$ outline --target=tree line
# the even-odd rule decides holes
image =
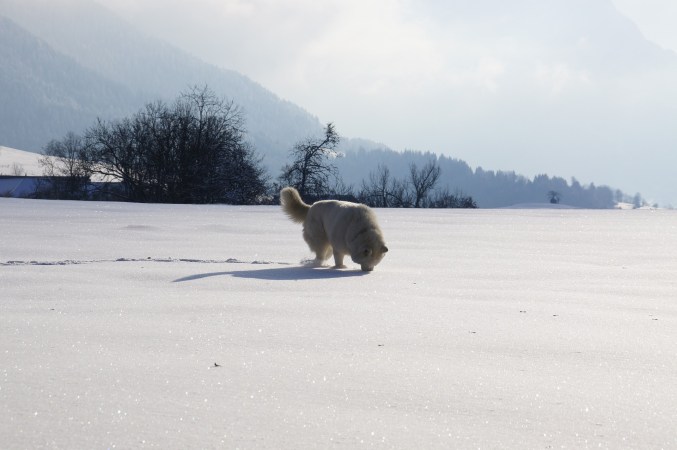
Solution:
[[[133,202],[258,204],[274,202],[280,188],[287,185],[296,187],[307,202],[327,198],[341,198],[359,201],[377,207],[477,207],[471,198],[435,190],[440,174],[440,167],[433,161],[420,168],[412,163],[409,179],[394,179],[385,166],[378,166],[357,191],[343,182],[334,161],[343,156],[337,149],[341,139],[332,123],[327,124],[321,137],[308,137],[296,143],[290,151],[290,162],[284,166],[276,180],[271,182],[259,156],[245,138],[244,115],[233,103],[217,97],[208,87],[194,88],[180,95],[172,105],[161,102],[150,103],[130,117],[110,122],[99,120],[80,136],[70,132],[62,139],[49,141],[40,160],[46,176],[35,195],[42,198],[69,199],[110,199]]]
[[[391,150],[350,150],[350,144],[341,146],[349,153],[338,151],[341,140],[333,123],[326,124],[320,136],[310,136],[298,141],[289,151],[288,162],[272,180],[260,157],[246,138],[244,112],[232,102],[218,97],[207,87],[193,87],[170,104],[162,102],[150,103],[130,117],[115,121],[99,120],[81,135],[69,133],[64,138],[47,143],[42,160],[45,176],[38,186],[37,197],[67,199],[105,199],[140,202],[177,203],[271,204],[276,202],[279,189],[285,186],[295,186],[306,201],[335,198],[358,201],[374,207],[457,208],[493,207],[535,202],[561,202],[580,207],[611,208],[618,201],[627,201],[630,196],[603,186],[583,186],[573,178],[571,184],[560,178],[540,175],[531,180],[512,172],[473,170],[464,162],[436,154],[409,151],[398,153]],[[638,193],[631,202],[640,205],[643,200]],[[458,187],[473,193],[472,197],[463,193]]]
[[[409,177],[410,167],[413,162],[420,168],[430,161],[435,161],[441,170],[437,191],[449,185],[456,191],[470,193],[479,207],[486,208],[504,207],[518,204],[541,203],[550,203],[554,192],[559,203],[581,208],[613,208],[619,202],[629,203],[637,207],[649,204],[640,194],[629,195],[617,189],[591,183],[585,184],[574,178],[567,180],[561,177],[538,174],[530,179],[513,171],[500,171],[486,170],[481,167],[471,168],[465,161],[444,155],[437,155],[433,153],[409,150],[399,152],[386,148],[369,148],[368,144],[355,140],[348,140],[341,146],[347,157],[337,160],[337,164],[347,183],[359,186],[379,164],[388,168],[391,177],[403,179]]]

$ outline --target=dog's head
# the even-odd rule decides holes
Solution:
[[[354,255],[351,255],[352,260],[361,266],[361,271],[372,271],[376,265],[380,262],[388,251],[387,245],[383,244],[372,246],[368,246],[364,247]]]

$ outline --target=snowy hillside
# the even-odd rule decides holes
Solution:
[[[311,255],[302,241],[300,227],[287,220],[277,207],[183,206],[0,199],[0,440],[5,448],[351,448],[365,446],[376,448],[677,448],[677,384],[673,381],[677,368],[677,214],[673,211],[505,210],[377,210],[390,251],[374,272],[305,268],[298,263]]]
[[[39,165],[39,160],[42,156],[41,154],[19,150],[7,147],[0,146],[0,175],[21,175],[38,176],[43,175],[43,168]]]

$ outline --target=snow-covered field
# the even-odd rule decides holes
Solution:
[[[2,448],[354,448],[677,448],[677,211],[500,210],[377,210],[390,252],[373,273],[300,267],[300,261],[311,256],[302,240],[300,230],[275,207],[183,206],[0,199],[0,443]]]

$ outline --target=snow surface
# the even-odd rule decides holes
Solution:
[[[504,210],[376,210],[391,251],[373,273],[302,267],[300,261],[311,256],[302,240],[300,226],[287,220],[278,207],[183,206],[0,199],[0,440],[3,448],[354,448],[677,448],[677,211]]]

